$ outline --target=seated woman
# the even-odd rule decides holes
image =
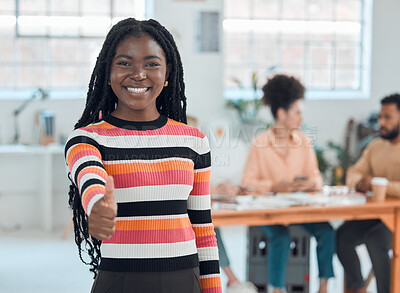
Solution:
[[[263,88],[264,95],[261,101],[270,106],[275,122],[268,130],[258,135],[253,141],[242,176],[242,185],[252,187],[257,193],[309,191],[318,190],[322,187],[322,178],[318,169],[318,164],[313,146],[309,139],[299,129],[302,122],[302,111],[303,107],[301,101],[304,97],[305,88],[296,78],[285,75],[277,75],[267,81]],[[269,274],[268,279],[274,293],[282,292],[285,285],[285,275],[290,248],[289,246],[291,241],[287,226],[278,225],[262,226],[262,230],[269,236],[268,255]],[[329,223],[308,223],[300,225],[308,232],[315,237],[318,243],[317,254],[320,282],[319,293],[327,293],[327,280],[334,276],[332,262],[333,255],[335,251],[335,232]]]

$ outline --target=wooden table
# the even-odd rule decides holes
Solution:
[[[212,215],[213,223],[216,227],[230,225],[246,225],[251,226],[279,224],[284,225],[299,223],[305,223],[327,221],[335,219],[351,220],[374,219],[381,219],[393,233],[393,240],[392,245],[393,253],[391,273],[391,293],[400,293],[400,199],[389,198],[382,202],[371,202],[369,199],[365,205],[349,206],[296,206],[287,208],[239,211],[235,210],[222,210],[212,211]]]

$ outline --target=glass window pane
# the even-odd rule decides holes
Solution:
[[[360,48],[356,46],[338,46],[336,49],[336,65],[354,66],[352,67],[354,67],[360,64],[360,57],[361,51],[360,53]]]
[[[285,19],[306,19],[306,0],[281,0],[282,6],[282,18]]]
[[[5,65],[1,63],[0,64],[0,87],[11,88],[14,86],[14,66],[12,65]]]
[[[51,84],[53,88],[74,88],[81,87],[82,85],[83,68],[74,66],[62,66],[56,65],[51,67]]]
[[[324,69],[327,71],[329,71],[331,67],[332,62],[332,50],[331,46],[327,45],[310,45],[309,50],[309,57],[308,55],[309,65],[311,69],[314,69],[319,70]]]
[[[268,64],[268,66],[276,65],[279,60],[280,47],[277,41],[277,34],[258,34],[254,37],[259,41],[254,44],[254,54],[255,63],[257,64],[261,63]]]
[[[82,9],[83,15],[100,15],[109,16],[110,14],[110,0],[82,0]]]
[[[47,44],[46,39],[38,38],[20,38],[17,40],[16,47],[17,51],[16,56],[17,56],[16,61],[21,64],[30,63],[44,63],[46,60],[48,55]]]
[[[280,0],[255,0],[253,1],[254,5],[252,7],[252,13],[254,17],[254,18],[267,19],[279,19],[280,11]]]
[[[328,89],[332,88],[331,77],[331,72],[330,70],[318,69],[320,70],[316,69],[314,70],[310,70],[308,76],[308,82],[306,85],[308,89]]]
[[[360,79],[360,71],[356,69],[352,68],[348,68],[346,69],[340,69],[336,70],[335,77],[335,87],[339,89],[359,89],[360,85],[359,81]]]
[[[50,60],[52,63],[63,62],[68,62],[77,63],[81,61],[80,54],[80,39],[50,39]]]
[[[30,88],[34,87],[47,88],[49,87],[49,85],[46,78],[47,74],[46,70],[47,70],[44,65],[24,65],[26,64],[19,66],[17,69],[17,86],[23,88]]]
[[[361,0],[337,0],[337,20],[353,20],[360,21],[361,19]]]
[[[133,17],[141,19],[144,18],[144,17],[146,13],[146,9],[145,0],[136,1],[130,0],[113,0],[113,11],[114,15],[125,16]]]
[[[251,39],[249,34],[239,33],[231,33],[225,35],[226,39],[225,42],[225,46],[226,50],[225,51],[229,50],[229,54],[225,55],[225,61],[227,64],[236,63],[247,63],[252,60],[251,56],[250,39]]]
[[[5,12],[7,13],[5,14],[14,13],[15,11],[15,0],[2,0],[1,3],[1,10]]]
[[[19,0],[19,11],[21,14],[36,15],[44,15],[46,11],[46,0]]]
[[[77,0],[59,1],[61,0],[50,0],[50,13],[54,15],[79,15],[79,1]]]
[[[6,38],[4,37],[0,43],[0,53],[1,51],[0,58],[0,62],[3,62],[12,63],[14,58],[14,42],[13,38]]]
[[[295,45],[287,44],[283,44],[281,48],[281,50],[282,58],[281,56],[282,66],[299,66],[304,67],[305,57],[305,50],[304,46]]]
[[[308,7],[309,19],[312,20],[332,20],[334,17],[333,11],[334,12],[332,0],[309,0],[308,3]]]

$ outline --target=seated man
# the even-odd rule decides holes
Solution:
[[[400,136],[399,132],[400,122],[400,94],[393,94],[382,99],[379,116],[380,134],[381,138],[378,138],[371,142],[363,152],[361,157],[356,164],[348,170],[346,181],[347,185],[352,189],[365,193],[371,190],[371,181],[372,177],[386,177],[389,181],[387,192],[387,196],[400,196]],[[344,223],[337,231],[337,254],[344,268],[347,288],[353,290],[357,293],[365,293],[366,290],[363,278],[361,274],[360,263],[355,249],[358,245],[365,244],[371,259],[374,272],[376,277],[377,289],[378,293],[390,293],[390,259],[388,253],[391,247],[392,237],[391,231],[379,220],[363,220],[361,221],[349,221]]]
[[[300,128],[302,121],[302,105],[301,101],[304,97],[305,88],[298,80],[293,77],[285,75],[277,75],[268,80],[263,89],[264,94],[263,102],[270,106],[275,122],[268,130],[261,133],[254,139],[243,172],[242,185],[251,187],[257,193],[309,191],[322,189],[322,178],[318,169],[318,165],[314,148],[305,134],[301,133]],[[279,225],[261,226],[264,232],[268,235],[269,241],[268,249],[269,283],[273,288],[273,293],[280,293],[284,291],[286,269],[289,255],[291,238],[287,226]],[[327,293],[327,280],[334,276],[332,260],[335,249],[335,232],[328,222],[314,223],[301,224],[302,227],[315,237],[318,243],[317,252],[320,282],[319,293]]]

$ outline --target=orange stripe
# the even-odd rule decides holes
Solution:
[[[206,236],[210,236],[215,235],[215,233],[212,226],[208,226],[206,227],[193,227],[193,229],[197,237]]]
[[[90,187],[86,189],[84,195],[82,197],[82,203],[85,203],[86,201],[86,199],[87,195],[91,193],[91,191],[96,190],[96,189],[99,190],[104,189],[104,187],[97,185]]]
[[[113,175],[121,174],[125,174],[135,172],[157,172],[174,170],[178,170],[193,171],[193,163],[179,160],[173,160],[171,161],[167,161],[152,163],[137,163],[111,164],[105,164],[107,172]]]
[[[189,218],[181,218],[177,219],[160,219],[138,220],[118,220],[116,223],[116,230],[149,230],[172,229],[177,229],[190,227],[191,225]]]
[[[96,125],[91,125],[84,128],[93,129],[113,129],[116,127],[106,122],[103,122],[103,123]]]
[[[195,173],[194,176],[194,182],[208,182],[210,180],[210,176],[211,172],[209,169],[208,171],[200,172]]]
[[[88,150],[96,151],[98,154],[99,158],[101,158],[101,155],[98,149],[95,147],[89,144],[84,143],[80,143],[76,145],[75,145],[68,150],[70,150],[67,158],[67,162],[70,163],[73,157],[78,153],[83,151]]]
[[[106,179],[108,175],[104,169],[100,168],[91,167],[87,167],[87,168],[82,169],[78,176],[78,180],[80,180],[81,176],[81,173],[87,174],[88,173],[97,174]]]
[[[188,126],[183,123],[179,122],[169,119],[168,118],[167,125],[175,125]]]
[[[209,277],[211,278],[206,278],[200,279],[201,288],[204,289],[219,287],[221,286],[221,282],[220,277]]]

